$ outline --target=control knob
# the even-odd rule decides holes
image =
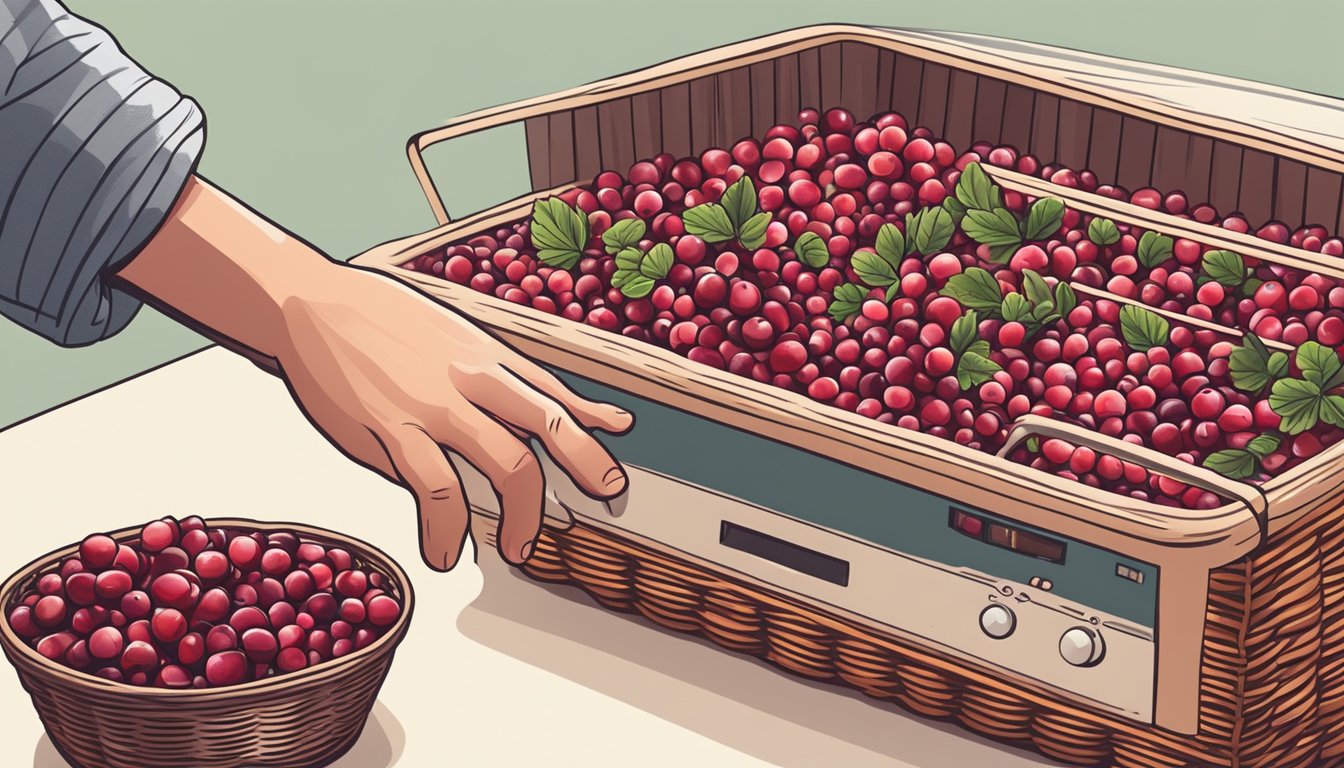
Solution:
[[[1100,634],[1092,628],[1084,627],[1074,627],[1064,632],[1059,641],[1059,651],[1064,660],[1072,665],[1080,667],[1090,667],[1100,663],[1105,653],[1105,644]]]
[[[979,619],[982,631],[988,636],[995,639],[1004,639],[1013,633],[1016,627],[1016,618],[1014,612],[1005,605],[995,603],[988,606],[981,613]]]

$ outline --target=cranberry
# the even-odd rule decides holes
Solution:
[[[95,534],[84,539],[79,548],[80,558],[85,567],[94,571],[102,570],[111,566],[116,558],[119,548],[117,542],[107,535]]]
[[[387,627],[393,625],[399,617],[401,608],[399,603],[390,597],[384,596],[378,596],[369,601],[367,605],[368,621],[377,627]]]
[[[226,650],[211,655],[207,660],[205,666],[205,677],[211,686],[225,686],[241,683],[245,679],[247,671],[247,658],[242,652],[234,650]]]

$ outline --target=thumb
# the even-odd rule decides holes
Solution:
[[[455,566],[462,552],[469,524],[469,513],[460,478],[441,446],[421,427],[413,425],[401,428],[386,440],[388,455],[398,475],[416,498],[420,532],[421,555],[427,565],[436,570],[447,571]]]

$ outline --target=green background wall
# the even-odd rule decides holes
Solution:
[[[1335,0],[1281,0],[1271,3],[1236,0],[921,0],[782,2],[703,0],[491,0],[482,3],[429,0],[75,0],[69,8],[107,27],[140,63],[198,100],[209,117],[202,173],[336,257],[348,258],[376,243],[430,228],[434,222],[405,161],[403,146],[408,135],[472,110],[568,87],[726,43],[807,24],[844,22],[977,32],[1046,43],[1258,80],[1329,95],[1344,96],[1343,4]],[[13,325],[0,323],[0,427],[205,345],[204,340],[155,312],[145,309],[125,333],[93,347],[64,351]],[[471,146],[450,148],[433,160],[453,173],[444,195],[455,214],[478,210],[524,191],[526,182],[520,132],[482,137]],[[202,392],[202,407],[228,392]]]

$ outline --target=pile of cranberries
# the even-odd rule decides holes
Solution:
[[[1181,193],[1101,185],[1093,173],[1049,166],[1011,147],[977,144],[964,153],[892,112],[859,123],[847,110],[800,112],[798,125],[775,125],[764,135],[681,159],[665,154],[633,164],[624,175],[610,170],[559,197],[586,226],[588,239],[562,261],[533,240],[534,217],[450,245],[402,265],[519,304],[670,349],[699,363],[805,394],[817,401],[988,452],[1002,447],[1012,421],[1027,413],[1051,416],[1195,463],[1247,454],[1235,477],[1258,483],[1339,441],[1342,431],[1324,422],[1285,434],[1270,403],[1270,387],[1240,388],[1229,363],[1242,341],[1234,327],[1290,349],[1309,341],[1333,349],[1344,342],[1344,283],[1319,275],[1301,273],[1189,240],[1102,219],[1062,205],[1057,227],[1005,250],[974,240],[960,217],[936,246],[896,255],[881,285],[854,265],[882,250],[881,234],[891,225],[911,241],[910,216],[956,208],[959,181],[972,164],[1003,167],[1237,232],[1251,231],[1244,217],[1189,203]],[[1015,459],[1102,489],[1170,506],[1209,508],[1223,503],[1216,496],[1087,448],[1049,439],[1018,450]],[[983,311],[974,316],[975,343],[987,344],[984,376],[959,380],[956,324],[976,309],[949,288],[976,269],[999,295],[1028,294],[1030,277],[1078,288],[1074,305],[1037,327]],[[691,209],[708,204],[734,209],[724,193],[744,179],[751,181],[756,208],[769,219],[759,240],[740,226],[723,237],[709,237]],[[1127,335],[1120,298],[1225,327],[1226,333],[1172,320],[1157,344],[1137,344]],[[1315,225],[1293,231],[1272,221],[1255,231],[1260,238],[1330,255],[1344,255],[1344,243]],[[663,247],[668,265],[646,274],[645,290],[631,291],[634,263],[620,248],[646,254]],[[1007,189],[995,191],[1000,205],[1025,225],[1036,199]],[[633,219],[639,241],[613,244],[603,236]]]
[[[167,518],[145,524],[138,540],[121,543],[104,534],[91,535],[53,571],[41,575],[7,615],[12,630],[45,657],[73,669],[131,685],[178,689],[228,686],[298,671],[367,647],[397,622],[403,608],[385,575],[364,567],[346,550],[303,540],[291,532],[262,533],[210,527],[198,516],[179,520]]]

